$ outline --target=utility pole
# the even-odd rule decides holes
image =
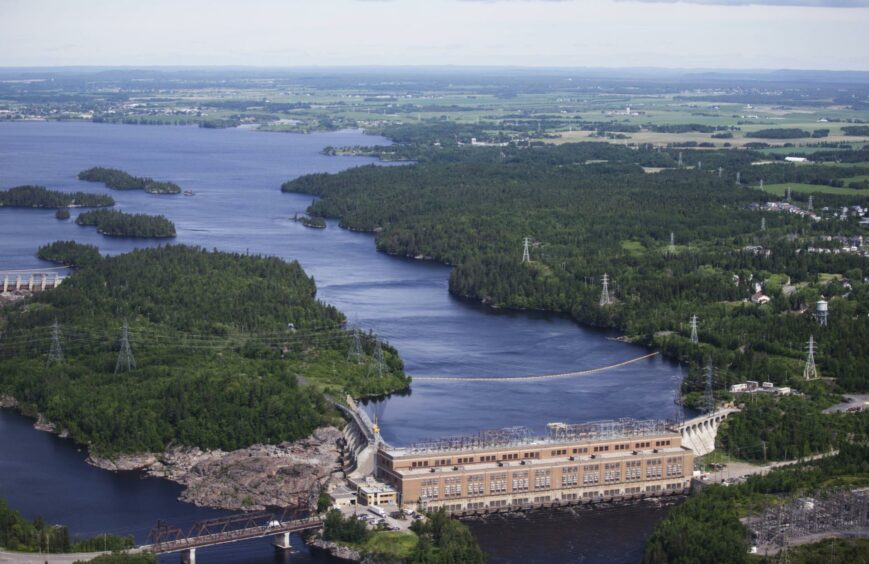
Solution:
[[[696,314],[692,316],[690,321],[691,331],[691,344],[698,344],[699,340],[698,335],[698,318]]]
[[[787,201],[791,201],[792,194],[792,190],[790,186],[788,186],[786,192],[786,199]]]
[[[375,343],[375,348],[373,358],[373,364],[369,366],[368,376],[372,375],[372,371],[376,371],[376,377],[382,377],[385,370],[385,360],[380,341],[376,338]]]
[[[811,334],[807,346],[807,357],[803,375],[805,380],[814,380],[820,378],[815,362],[815,343],[812,335]]]
[[[715,413],[715,406],[713,386],[713,374],[714,370],[711,362],[707,365],[706,372],[706,384],[704,396],[705,404],[707,413]]]
[[[48,357],[47,365],[50,365],[54,363],[63,363],[63,355],[60,340],[60,330],[58,321],[55,319],[52,325],[52,340]]]
[[[738,171],[737,170],[736,177],[736,184],[739,185],[741,184],[740,176],[741,176],[740,172]]]
[[[352,331],[352,340],[350,349],[348,355],[348,361],[360,364],[364,357],[359,333],[359,329],[354,328]]]
[[[718,169],[718,178],[721,178],[723,173],[723,169],[724,168],[720,167]]]
[[[764,184],[763,179],[760,179],[759,185],[759,189],[762,191],[764,191]]]
[[[808,201],[808,209],[809,211],[813,211],[813,195],[810,195]]]
[[[765,231],[766,229],[766,222],[765,217],[762,217],[761,226],[761,231]]]
[[[675,245],[674,232],[670,232],[670,238],[669,248],[668,250],[670,255],[675,254]]]
[[[702,161],[698,161],[697,165],[697,169],[700,170],[702,170]]]
[[[678,168],[680,168],[680,170],[683,166],[683,156],[682,152],[679,152],[678,155]]]
[[[530,256],[530,247],[529,249],[530,241],[530,237],[523,237],[523,250],[522,263],[528,263],[531,261]]]
[[[133,355],[129,341],[129,331],[127,322],[125,319],[122,329],[122,335],[120,341],[120,350],[116,364],[115,375],[122,371],[127,372],[137,367]]]
[[[609,277],[605,272],[602,277],[602,290],[600,298],[600,306],[604,306],[611,305],[612,301],[611,297],[610,297],[608,285],[609,285]]]

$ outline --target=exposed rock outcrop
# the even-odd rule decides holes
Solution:
[[[197,505],[234,510],[262,509],[266,507],[295,505],[299,497],[309,503],[314,503],[322,485],[338,467],[337,439],[342,435],[334,426],[315,430],[311,437],[295,442],[286,442],[276,445],[257,445],[234,451],[206,451],[193,447],[173,447],[160,454],[121,455],[112,459],[90,455],[88,462],[98,467],[114,471],[141,470],[151,476],[165,478],[187,486],[179,498]]]

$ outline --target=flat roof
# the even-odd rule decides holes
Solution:
[[[511,471],[534,469],[541,469],[571,465],[578,465],[635,459],[657,458],[663,456],[681,455],[691,451],[685,446],[678,447],[667,447],[657,448],[658,452],[648,451],[640,451],[635,455],[627,451],[599,453],[594,453],[594,459],[589,455],[574,455],[571,461],[569,456],[540,459],[531,459],[477,463],[469,465],[451,465],[393,469],[388,470],[404,477],[423,477],[428,475],[476,473],[483,471],[501,470],[506,472]],[[452,469],[458,466],[458,470]]]

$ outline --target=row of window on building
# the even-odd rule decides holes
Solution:
[[[561,495],[560,501],[572,501],[597,499],[639,494],[644,492],[654,494],[664,492],[676,492],[684,489],[686,485],[678,482],[674,483],[649,485],[644,488],[637,486],[622,489],[618,488],[605,489],[601,491],[586,491],[581,494],[577,493],[566,493]],[[443,506],[449,511],[474,510],[505,507],[509,505],[522,507],[531,504],[541,504],[559,500],[559,498],[548,495],[540,495],[532,497],[521,497],[510,500],[492,500],[487,503],[482,501],[469,501],[465,507],[460,504],[444,504]]]
[[[646,461],[646,469],[644,477],[640,460],[625,461],[624,466],[624,479],[622,475],[622,462],[582,465],[582,487],[601,483],[601,472],[603,466],[603,481],[608,484],[625,481],[656,480],[662,479],[666,469],[666,478],[682,477],[683,461],[681,457],[672,457],[665,460],[655,459]],[[527,491],[532,487],[536,490],[552,488],[552,474],[550,469],[540,469],[532,471],[513,471],[510,475],[511,492]],[[580,466],[562,467],[560,487],[564,488],[575,487],[580,483]],[[471,497],[486,495],[485,486],[485,475],[480,474],[467,477],[467,495]],[[489,495],[507,492],[508,474],[504,472],[489,475]],[[448,497],[462,497],[462,478],[457,476],[444,479],[444,487],[443,496]],[[440,479],[422,480],[421,489],[422,498],[435,499],[440,496]]]
[[[494,462],[498,459],[496,455],[482,455],[478,459],[472,456],[456,458],[456,465],[471,464],[477,462]],[[520,458],[527,459],[540,459],[540,450],[521,453],[507,453],[501,455],[501,460],[516,460]],[[432,466],[448,466],[453,464],[453,458],[432,460]],[[565,456],[569,453],[567,447],[550,450],[550,456],[554,457]],[[651,441],[640,441],[633,443],[633,449],[637,450],[651,448]],[[619,443],[612,446],[614,451],[631,450],[632,443]],[[610,445],[597,445],[592,447],[592,453],[610,452]],[[411,468],[429,467],[429,460],[411,461]],[[571,449],[571,454],[585,454],[589,453],[589,447],[575,447]],[[662,447],[671,446],[671,439],[663,439],[654,441],[655,447]]]

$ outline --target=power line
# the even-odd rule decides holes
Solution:
[[[60,328],[57,320],[55,319],[52,325],[52,339],[47,364],[50,365],[55,363],[58,364],[63,362],[63,355],[60,340]]]
[[[135,360],[133,356],[129,341],[129,329],[125,319],[122,329],[122,334],[120,342],[120,349],[115,369],[115,375],[121,371],[128,372],[131,370],[136,368]]]

